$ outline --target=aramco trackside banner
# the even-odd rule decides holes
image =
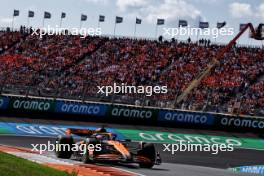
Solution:
[[[197,128],[208,129],[229,130],[253,132],[264,132],[264,118],[251,117],[247,116],[236,116],[221,114],[189,111],[161,109],[155,108],[120,105],[98,103],[69,101],[56,100],[41,98],[18,97],[12,96],[13,97],[0,96],[0,111],[7,111],[11,113],[21,114],[25,112],[32,114],[41,112],[50,113],[50,115],[58,114],[64,114],[73,115],[75,119],[87,121],[92,118],[99,121],[103,119],[108,122],[117,122],[138,124],[159,126],[180,127]]]

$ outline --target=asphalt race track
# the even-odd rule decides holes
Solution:
[[[216,155],[213,155],[209,153],[201,152],[177,152],[173,155],[169,152],[163,152],[164,147],[163,144],[155,143],[157,148],[161,153],[163,164],[159,166],[156,166],[152,169],[142,169],[135,165],[116,165],[110,166],[117,168],[130,171],[139,175],[147,175],[153,176],[157,175],[172,176],[213,176],[254,175],[252,174],[238,174],[227,170],[227,168],[239,166],[256,165],[263,165],[264,161],[264,150],[244,149],[236,149],[232,152],[223,152]],[[209,135],[216,135],[237,137],[250,138],[252,137],[259,138],[256,134],[241,134],[221,132],[200,130],[178,129],[160,128],[154,127],[132,126],[117,125],[113,124],[108,124],[108,127],[115,128],[146,130],[146,131],[151,130],[174,133],[198,134]],[[54,138],[48,137],[19,136],[1,135],[0,138],[0,144],[22,147],[32,148],[31,144],[45,144],[49,141],[54,142]],[[75,125],[100,126],[100,124],[83,122],[55,121],[36,120],[27,119],[19,120],[15,118],[0,118],[0,122],[29,123],[60,125]],[[50,157],[55,157],[52,152],[44,154]],[[78,162],[69,160],[74,163]]]

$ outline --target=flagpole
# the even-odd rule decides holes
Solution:
[[[45,18],[44,16],[42,23],[42,27],[44,28],[44,24]]]
[[[199,20],[198,25],[199,29],[200,29],[201,16],[199,16]],[[199,40],[199,36],[200,32],[197,33],[197,42],[199,45],[199,41],[198,40]],[[204,29],[201,28],[202,31]],[[199,30],[199,31],[200,31],[200,30]]]
[[[136,37],[136,35],[137,23],[135,23],[134,32],[134,37]]]
[[[156,25],[155,36],[155,38],[157,38],[158,26],[159,25]]]
[[[179,32],[181,28],[181,26],[179,24],[179,19],[178,21],[178,25],[177,28]],[[177,42],[179,39],[179,35],[180,35],[178,31],[178,35],[177,33],[176,37]]]
[[[116,27],[116,23],[115,21],[114,31],[114,35],[115,37]]]
[[[60,20],[60,27],[61,29],[62,21],[62,17]]]
[[[26,26],[29,27],[29,17],[27,17],[27,22]]]
[[[177,20],[178,23],[177,28],[179,32],[180,24],[179,26],[180,17],[178,15]],[[178,41],[178,33],[176,36],[176,40]]]
[[[13,32],[14,24],[14,16],[13,14],[12,23],[12,30]]]
[[[199,33],[198,31],[197,36],[197,43],[199,39],[199,37],[200,31]],[[202,27],[201,30],[203,30]]]
[[[98,28],[100,28],[100,18],[98,21]]]
[[[79,29],[81,29],[82,25],[82,20],[80,20],[80,25]]]

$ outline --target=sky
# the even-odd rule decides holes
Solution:
[[[264,21],[264,0],[7,0],[1,0],[0,13],[0,27],[12,26],[12,17],[14,9],[20,10],[20,15],[14,19],[14,27],[18,27],[21,25],[27,25],[27,14],[29,9],[35,12],[35,17],[29,20],[30,26],[37,27],[41,27],[43,18],[44,11],[50,12],[53,18],[45,20],[45,26],[49,25],[54,27],[60,24],[60,18],[61,12],[66,12],[66,17],[62,23],[62,27],[72,28],[80,26],[80,17],[82,13],[88,16],[87,21],[83,22],[81,26],[87,28],[91,27],[95,28],[98,27],[98,15],[106,15],[105,22],[100,24],[103,34],[109,35],[113,35],[115,22],[115,16],[119,16],[124,17],[124,22],[116,25],[116,35],[127,36],[133,36],[135,27],[135,17],[142,18],[142,24],[137,26],[136,37],[151,38],[155,37],[156,29],[156,22],[157,18],[165,18],[165,26],[158,26],[158,36],[164,32],[163,27],[177,28],[179,19],[187,20],[190,27],[194,27],[198,25],[199,20],[209,22],[210,27],[216,27],[216,23],[226,21],[228,27],[234,28],[234,36],[221,36],[216,39],[210,37],[204,37],[217,42],[225,43],[232,39],[239,30],[239,24],[251,22],[256,25]],[[263,42],[250,39],[246,33],[239,41],[240,44],[251,45],[262,45]],[[179,36],[178,39],[183,40],[187,39],[187,36]],[[192,36],[192,40],[196,40],[197,36]]]

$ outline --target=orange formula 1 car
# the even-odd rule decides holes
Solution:
[[[155,165],[161,165],[161,160],[159,152],[156,153],[155,146],[150,143],[146,143],[142,142],[134,143],[129,140],[122,141],[117,139],[117,135],[109,132],[103,127],[96,130],[72,129],[66,129],[66,136],[59,136],[56,141],[56,155],[58,158],[71,159],[69,158],[80,160],[85,163],[103,162],[120,163],[138,163],[140,167],[145,168],[151,168]]]

